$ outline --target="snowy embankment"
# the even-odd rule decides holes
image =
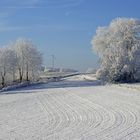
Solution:
[[[14,90],[19,88],[26,87],[30,85],[30,82],[22,82],[24,83],[19,83],[15,85],[13,85],[7,86],[1,89],[0,92],[9,91],[10,90]]]
[[[84,76],[76,76],[67,78],[59,82],[55,82],[46,84],[41,84],[24,88],[23,89],[4,92],[0,97],[0,139],[5,140],[12,140],[16,139],[21,140],[25,139],[26,140],[140,140],[140,91],[132,88],[122,87],[118,85],[101,85],[100,81],[85,80]]]
[[[140,83],[136,83],[134,84],[119,84],[119,86],[131,89],[139,90],[140,92]]]
[[[45,78],[45,81],[41,80],[43,81],[33,82],[28,81],[20,83],[14,85],[10,85],[5,87],[1,89],[0,88],[0,92],[8,91],[13,90],[19,89],[27,87],[31,88],[29,87],[34,86],[39,86],[37,85],[45,83],[48,84],[50,82],[55,82],[59,80],[59,76],[58,78],[48,78],[50,79]]]

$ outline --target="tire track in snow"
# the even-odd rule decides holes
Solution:
[[[134,106],[130,108],[130,104],[128,104],[124,107],[120,106],[122,103],[120,102],[119,106],[118,103],[115,107],[114,106],[112,110],[111,107],[109,110],[108,108],[108,111],[112,111],[110,110],[114,111],[118,112],[118,113],[121,117],[120,116],[120,121],[121,121],[119,125],[117,126],[116,127],[114,123],[113,127],[108,128],[110,129],[105,129],[104,133],[102,130],[102,134],[100,134],[98,131],[98,135],[101,135],[99,138],[100,139],[115,139],[115,135],[116,137],[120,137],[118,135],[121,131],[125,130],[123,131],[127,133],[130,128],[134,129],[133,128],[135,127],[132,127],[138,123],[140,123],[140,121],[137,120],[137,118],[139,115],[138,110],[135,110],[135,107],[137,106],[132,105]],[[108,134],[108,130],[110,132],[107,136],[102,136],[102,135],[105,135],[107,132]],[[92,139],[96,136],[94,135],[95,136],[90,136],[89,140],[90,139]],[[117,94],[115,91],[114,93],[110,93],[113,94]],[[117,119],[117,115],[115,115],[116,120]],[[89,100],[91,100],[91,97],[89,97]],[[123,129],[126,127],[128,129]],[[121,140],[124,138],[122,137],[121,137]],[[125,101],[123,104],[125,105]],[[106,108],[106,106],[103,107]],[[112,137],[109,136],[112,135]],[[98,139],[97,137],[95,138]],[[107,90],[106,92],[108,92]],[[94,99],[93,97],[92,99]],[[115,102],[114,104],[116,104]],[[104,90],[103,91],[104,93]],[[88,95],[87,96],[88,98]],[[95,132],[95,129],[94,130]]]
[[[129,89],[128,93],[124,93],[125,89],[118,88],[115,86],[98,86],[96,87],[87,87],[83,88],[81,87],[69,88],[65,88],[47,89],[37,90],[38,93],[24,94],[19,95],[15,94],[9,96],[5,95],[0,96],[1,105],[0,108],[0,113],[5,114],[0,116],[0,131],[4,126],[6,122],[9,129],[1,131],[0,139],[24,139],[65,140],[140,140],[140,108],[139,104],[140,98],[140,94],[136,91]],[[10,102],[12,96],[15,101]],[[10,116],[11,114],[11,118],[6,116]],[[14,130],[14,132],[11,131]]]

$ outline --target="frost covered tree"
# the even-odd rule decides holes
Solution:
[[[114,20],[113,20],[108,27],[98,27],[96,34],[93,39],[92,41],[93,49],[96,50],[99,55],[100,59],[101,65],[100,69],[97,72],[97,77],[104,80],[108,81],[123,82],[128,82],[139,81],[140,79],[140,28],[140,22],[138,19],[128,18],[118,18]]]
[[[9,61],[8,62],[10,66],[9,69],[9,74],[13,75],[12,76],[12,81],[14,82],[16,79],[16,75],[15,77],[17,69],[17,64],[18,60],[15,52],[10,46],[9,51],[9,56],[10,54],[9,59]]]
[[[42,56],[39,51],[38,51],[36,47],[32,42],[33,41],[31,41],[27,39],[18,39],[15,43],[14,48],[17,55],[18,62],[17,65],[18,69],[19,77],[20,82],[22,82],[23,78],[25,77],[26,80],[29,81],[29,78],[34,77],[35,74],[33,73],[38,73],[41,67],[42,63]]]
[[[31,79],[35,79],[38,78],[39,75],[42,67],[42,54],[38,51],[36,47],[32,47],[30,51],[31,51],[29,58],[28,64],[29,62],[28,72],[29,70],[30,74],[28,73],[26,74],[26,78],[28,81],[28,76],[29,74]]]
[[[30,40],[26,39],[18,39],[16,42],[8,44],[8,45],[1,48],[0,49],[0,82],[2,86],[3,87],[8,84],[10,84],[17,81],[18,79],[21,83],[24,80],[28,81],[37,79],[41,70],[42,64],[42,54],[38,51],[36,46]]]
[[[5,48],[1,48],[0,51],[0,70],[1,82],[2,86],[5,86],[5,79],[7,74],[12,72],[16,72],[14,71],[16,68],[16,64],[17,60],[15,54],[15,52],[11,49],[7,47],[3,47]]]

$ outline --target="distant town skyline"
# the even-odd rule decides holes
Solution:
[[[115,18],[119,17],[136,18],[140,19],[139,9],[140,1],[138,0],[75,0],[23,0],[1,0],[0,3],[0,46],[6,45],[9,41],[15,41],[16,39],[21,37],[31,39],[37,46],[44,56],[44,65],[50,67],[52,66],[52,55],[55,55],[56,59],[54,63],[54,67],[66,68],[70,68],[82,71],[85,71],[89,68],[96,68],[98,65],[98,56],[92,50],[91,41],[96,32],[97,26],[106,26]]]

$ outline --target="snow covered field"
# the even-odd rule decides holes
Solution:
[[[100,81],[96,81],[86,80],[85,76],[76,76],[72,78],[68,78],[63,81],[46,84],[38,85],[13,91],[9,91],[1,94],[0,97],[0,140],[140,140],[140,94],[139,85],[135,86],[138,88],[130,88],[133,86],[105,85],[101,85]]]

